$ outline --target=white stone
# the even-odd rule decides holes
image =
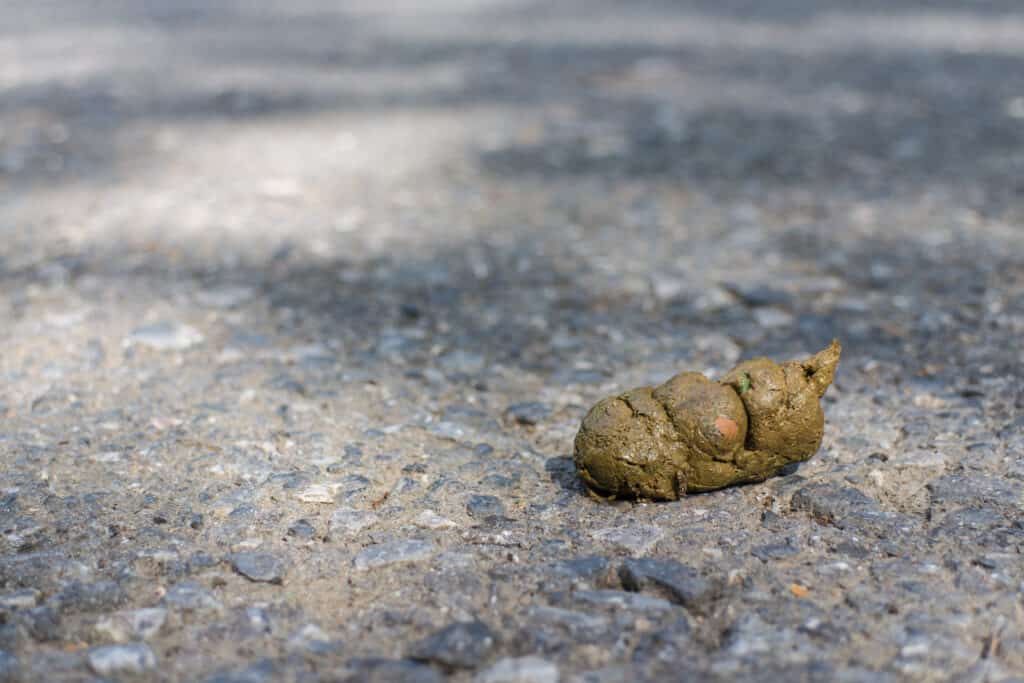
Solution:
[[[646,554],[665,534],[662,530],[652,525],[639,524],[621,527],[612,527],[595,530],[591,534],[593,539],[600,542],[605,542],[636,555]]]
[[[334,493],[329,486],[322,484],[314,484],[302,490],[298,495],[299,500],[306,503],[327,504],[335,502],[334,497]]]
[[[102,637],[118,643],[124,643],[134,640],[146,640],[156,635],[164,625],[167,617],[167,610],[163,608],[144,608],[142,609],[116,612],[102,617],[96,622],[95,631]]]
[[[505,658],[498,661],[490,668],[480,673],[474,680],[478,683],[558,683],[559,677],[558,667],[554,663],[536,656],[527,656],[516,658]]]
[[[374,525],[379,521],[379,517],[376,513],[350,508],[339,508],[333,512],[329,521],[329,537],[333,538],[356,535],[361,531]]]
[[[415,520],[415,524],[420,527],[434,530],[455,527],[456,523],[449,519],[438,514],[431,510],[425,510],[419,514]]]
[[[30,588],[7,593],[0,595],[0,608],[15,609],[22,609],[34,607],[38,604],[41,596],[40,591]]]
[[[202,290],[196,293],[195,298],[202,305],[207,307],[224,309],[233,308],[247,301],[253,297],[254,293],[252,287],[238,286],[226,286],[212,289]]]
[[[129,644],[99,646],[89,651],[88,662],[91,669],[97,674],[103,676],[108,676],[128,674],[140,674],[156,668],[156,658],[149,646],[143,643],[131,643]]]
[[[136,328],[126,340],[126,345],[142,345],[159,351],[184,350],[203,342],[205,337],[196,329],[188,325],[166,322],[160,322]]]

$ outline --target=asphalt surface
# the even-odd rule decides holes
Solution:
[[[7,3],[0,22],[0,681],[359,681],[606,682],[626,680],[1024,681],[1024,231],[1024,14],[1018,2],[874,1],[408,2],[77,2]],[[825,400],[825,444],[812,460],[766,482],[654,504],[589,499],[572,467],[572,439],[587,408],[602,396],[693,369],[716,376],[746,357],[795,358],[820,349],[835,336],[845,345],[839,373]]]

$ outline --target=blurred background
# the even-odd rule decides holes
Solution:
[[[988,283],[1018,279],[1024,124],[1024,18],[1011,0],[859,2],[832,0],[535,3],[504,0],[378,3],[375,2],[42,2],[6,7],[0,25],[0,181],[5,279],[10,283],[43,259],[60,272],[92,274],[98,286],[163,287],[159,279],[180,268],[225,286],[240,283],[296,304],[374,327],[346,345],[373,347],[381,328],[403,323],[403,309],[431,311],[451,323],[443,341],[518,340],[498,354],[531,354],[543,365],[555,336],[569,347],[605,328],[618,352],[635,355],[616,334],[646,348],[660,335],[726,324],[745,347],[775,336],[814,347],[835,333],[878,354],[906,352],[900,341],[949,350],[949,316],[969,318],[956,334],[977,335]],[[674,338],[656,352],[680,348]]]

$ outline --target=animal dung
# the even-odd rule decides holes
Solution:
[[[842,350],[838,340],[808,359],[779,363],[760,357],[740,363],[716,382],[697,372],[681,372],[657,387],[642,387],[600,400],[587,414],[575,439],[574,460],[580,475],[590,491],[600,497],[657,500],[674,500],[687,493],[703,492],[736,484],[763,481],[788,464],[808,460],[820,447],[824,430],[824,415],[819,401],[833,380]]]

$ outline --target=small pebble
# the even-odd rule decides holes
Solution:
[[[413,645],[409,655],[414,659],[436,663],[448,669],[470,669],[478,667],[489,654],[496,644],[496,639],[490,627],[479,621],[453,623]]]
[[[339,508],[332,513],[329,522],[329,538],[334,539],[351,537],[376,524],[379,520],[379,516],[373,512],[349,508]]]
[[[549,415],[550,409],[546,404],[538,402],[524,402],[514,404],[508,407],[507,414],[517,423],[521,425],[532,426],[537,424]]]
[[[421,528],[434,529],[452,528],[456,526],[455,522],[438,514],[431,510],[424,510],[415,518],[415,524]]]
[[[429,559],[437,552],[430,542],[414,539],[406,539],[391,542],[372,545],[359,552],[353,560],[353,566],[359,570],[367,570],[386,566],[398,563],[423,561]]]
[[[230,560],[235,571],[252,581],[279,584],[283,582],[285,570],[285,566],[283,562],[272,554],[264,552],[239,552],[231,556]]]
[[[515,658],[505,658],[498,661],[492,666],[479,674],[474,679],[474,683],[559,683],[559,669],[554,663],[536,656],[527,656]]]
[[[126,340],[126,345],[141,345],[159,351],[185,350],[204,342],[204,336],[196,329],[187,325],[164,321],[136,328]]]
[[[90,650],[88,654],[88,662],[91,669],[97,674],[103,676],[116,676],[136,674],[141,674],[156,668],[156,658],[149,646],[143,643],[131,643],[127,644],[98,646]]]
[[[488,495],[475,494],[470,496],[467,501],[466,508],[467,514],[472,517],[477,518],[483,518],[491,516],[503,516],[505,513],[505,508],[501,501],[496,496]]]

